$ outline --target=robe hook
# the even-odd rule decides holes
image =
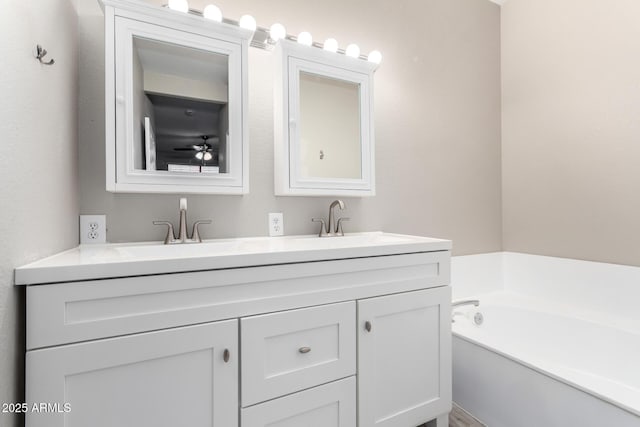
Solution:
[[[44,58],[47,54],[47,50],[41,47],[43,46],[37,44],[36,49],[36,57],[40,62],[41,64],[48,65],[53,65],[55,61],[53,60],[55,59],[51,59],[48,61],[44,61]]]

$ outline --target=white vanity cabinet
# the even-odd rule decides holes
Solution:
[[[334,249],[286,255],[297,262],[274,262],[274,255],[238,259],[226,258],[224,266],[198,271],[179,271],[173,274],[143,274],[146,269],[171,266],[173,261],[139,261],[139,276],[124,275],[125,269],[133,268],[131,261],[95,268],[95,279],[87,279],[89,268],[83,267],[16,271],[16,283],[32,280],[27,292],[26,402],[56,403],[70,410],[51,413],[27,412],[26,427],[110,426],[169,427],[180,425],[211,427],[413,427],[437,419],[437,427],[444,425],[451,405],[449,242],[402,246],[391,236],[393,245],[380,250],[367,246],[358,251]],[[50,275],[67,279],[47,284]],[[181,258],[179,264],[188,270],[190,261]],[[334,245],[348,245],[349,239],[336,240]],[[205,266],[210,261],[200,256],[198,263]],[[319,245],[330,241],[318,238]]]

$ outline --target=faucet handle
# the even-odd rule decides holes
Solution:
[[[326,237],[328,234],[325,223],[324,219],[320,218],[312,218],[312,222],[320,222],[321,224],[321,228],[319,233],[319,237]]]
[[[344,236],[344,233],[342,223],[344,221],[350,221],[350,218],[346,217],[342,217],[337,220],[336,229],[335,233],[340,236]]]
[[[155,225],[165,225],[168,227],[166,236],[164,240],[164,244],[170,244],[174,242],[175,240],[175,236],[173,227],[172,223],[171,223],[167,221],[153,221],[154,226]]]
[[[202,224],[211,224],[213,220],[200,220],[195,222],[194,221],[192,232],[191,240],[195,242],[199,243],[203,242],[199,234],[199,225]]]

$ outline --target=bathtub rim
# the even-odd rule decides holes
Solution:
[[[617,401],[588,388],[575,383],[574,382],[548,371],[543,368],[500,350],[495,348],[452,330],[452,336],[460,339],[506,358],[524,367],[535,371],[554,380],[558,381],[579,391],[583,392],[610,404],[635,416],[640,417],[640,408],[634,408]]]

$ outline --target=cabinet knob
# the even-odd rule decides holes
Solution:
[[[311,348],[309,347],[301,347],[300,349],[299,347],[299,352],[303,354],[309,353],[311,350]]]
[[[117,103],[122,104],[126,103],[125,102],[125,100],[124,96],[120,95],[116,96],[116,99]]]
[[[367,332],[371,332],[372,326],[370,321],[366,321],[365,324],[365,328]]]
[[[230,351],[227,349],[225,349],[223,353],[223,359],[225,363],[228,363],[230,358]]]

